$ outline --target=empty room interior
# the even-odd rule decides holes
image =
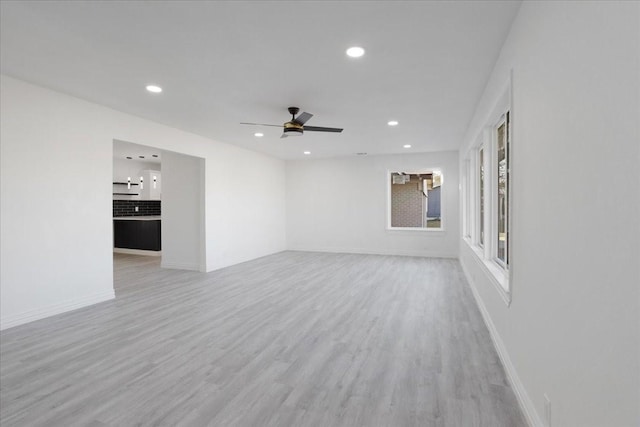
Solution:
[[[640,421],[640,1],[25,1],[1,0],[0,5],[0,281],[0,422],[2,426],[337,426],[638,427]]]

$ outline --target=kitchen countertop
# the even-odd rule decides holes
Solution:
[[[131,220],[146,221],[157,220],[161,220],[161,216],[157,215],[159,216],[133,216],[117,217],[113,217],[113,220]]]

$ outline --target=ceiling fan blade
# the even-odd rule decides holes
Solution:
[[[341,128],[320,127],[315,126],[304,126],[304,131],[313,131],[326,132],[330,132],[339,133],[343,131],[343,129]]]
[[[283,133],[280,138],[283,139],[281,138],[286,138],[289,136],[285,133]]]
[[[313,114],[307,113],[308,112],[303,112],[294,119],[293,122],[296,123],[303,125],[311,118],[313,117]]]
[[[251,125],[264,126],[279,127],[283,127],[283,125],[264,124],[260,123],[254,123],[242,122],[239,124],[244,125]]]

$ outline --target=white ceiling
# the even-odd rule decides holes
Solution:
[[[312,157],[353,155],[357,152],[376,154],[457,149],[520,3],[501,1],[386,2],[344,1],[275,2],[267,1],[227,2],[183,1],[145,2],[47,1],[1,2],[0,64],[2,73],[207,137],[287,159],[304,157],[303,150],[312,151]],[[292,105],[314,114],[308,125],[345,128],[342,134],[307,132],[301,137],[280,139],[280,128],[241,126],[240,121],[280,124],[291,119],[285,108]],[[346,57],[345,49],[355,44],[366,48],[366,55],[358,60]],[[163,94],[153,95],[143,89],[151,82],[164,88]],[[385,123],[393,118],[401,122],[393,129]],[[259,130],[266,135],[259,139],[252,135]]]

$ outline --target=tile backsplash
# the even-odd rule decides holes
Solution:
[[[156,216],[161,215],[161,201],[157,200],[113,200],[113,217],[134,216]],[[138,212],[135,211],[135,207],[138,207]]]

